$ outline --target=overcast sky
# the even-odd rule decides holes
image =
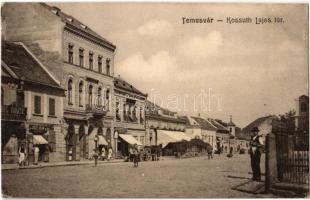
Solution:
[[[267,4],[263,5],[253,4],[244,5],[240,4],[151,4],[125,3],[121,4],[111,3],[52,3],[67,13],[78,19],[117,46],[115,61],[115,75],[119,74],[123,78],[142,91],[149,94],[149,98],[157,103],[183,114],[201,115],[205,117],[216,117],[228,122],[230,114],[238,126],[243,127],[255,119],[270,114],[281,114],[295,108],[297,97],[303,94],[308,94],[308,11],[307,5],[277,5]],[[284,23],[278,24],[225,24],[226,17],[273,17],[275,16],[284,18]],[[182,17],[190,18],[211,17],[224,20],[224,23],[202,24],[182,24]],[[200,91],[206,91],[203,96]],[[205,100],[201,101],[202,95]]]

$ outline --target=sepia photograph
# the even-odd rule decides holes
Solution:
[[[59,2],[1,2],[1,194],[3,199],[14,198],[309,198],[309,3],[262,3],[158,2]]]

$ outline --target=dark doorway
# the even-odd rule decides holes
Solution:
[[[86,159],[87,157],[87,153],[86,138],[85,129],[84,125],[81,125],[79,129],[79,140],[80,150],[80,154],[81,158],[82,158]]]

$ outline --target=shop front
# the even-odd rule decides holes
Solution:
[[[14,164],[18,162],[18,154],[19,150],[22,145],[26,146],[26,131],[25,127],[24,122],[12,121],[8,121],[2,120],[1,129],[1,134],[2,162],[3,164],[7,163],[8,164]]]
[[[122,158],[124,158],[129,156],[129,149],[135,145],[139,145],[137,146],[141,147],[143,146],[141,142],[136,139],[136,138],[129,134],[118,134],[117,143],[117,150]]]
[[[50,160],[50,155],[53,151],[53,143],[55,143],[56,142],[52,140],[55,136],[54,126],[49,124],[29,124],[29,133],[31,133],[27,135],[27,139],[28,143],[27,148],[29,153],[28,160],[30,164],[32,163],[36,163],[36,161],[41,162],[49,162]]]
[[[18,162],[18,153],[19,149],[23,144],[25,147],[26,141],[26,129],[25,122],[26,118],[27,108],[21,106],[9,105],[2,105],[1,108],[1,147],[2,163],[10,163],[10,164]]]

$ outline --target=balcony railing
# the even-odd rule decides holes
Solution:
[[[22,120],[20,121],[26,120],[27,110],[27,108],[21,106],[9,105],[2,105],[1,108],[1,115],[2,119],[7,120]]]
[[[104,115],[107,113],[107,109],[106,111],[105,106],[101,105],[93,104],[86,104],[86,112],[100,115]]]

